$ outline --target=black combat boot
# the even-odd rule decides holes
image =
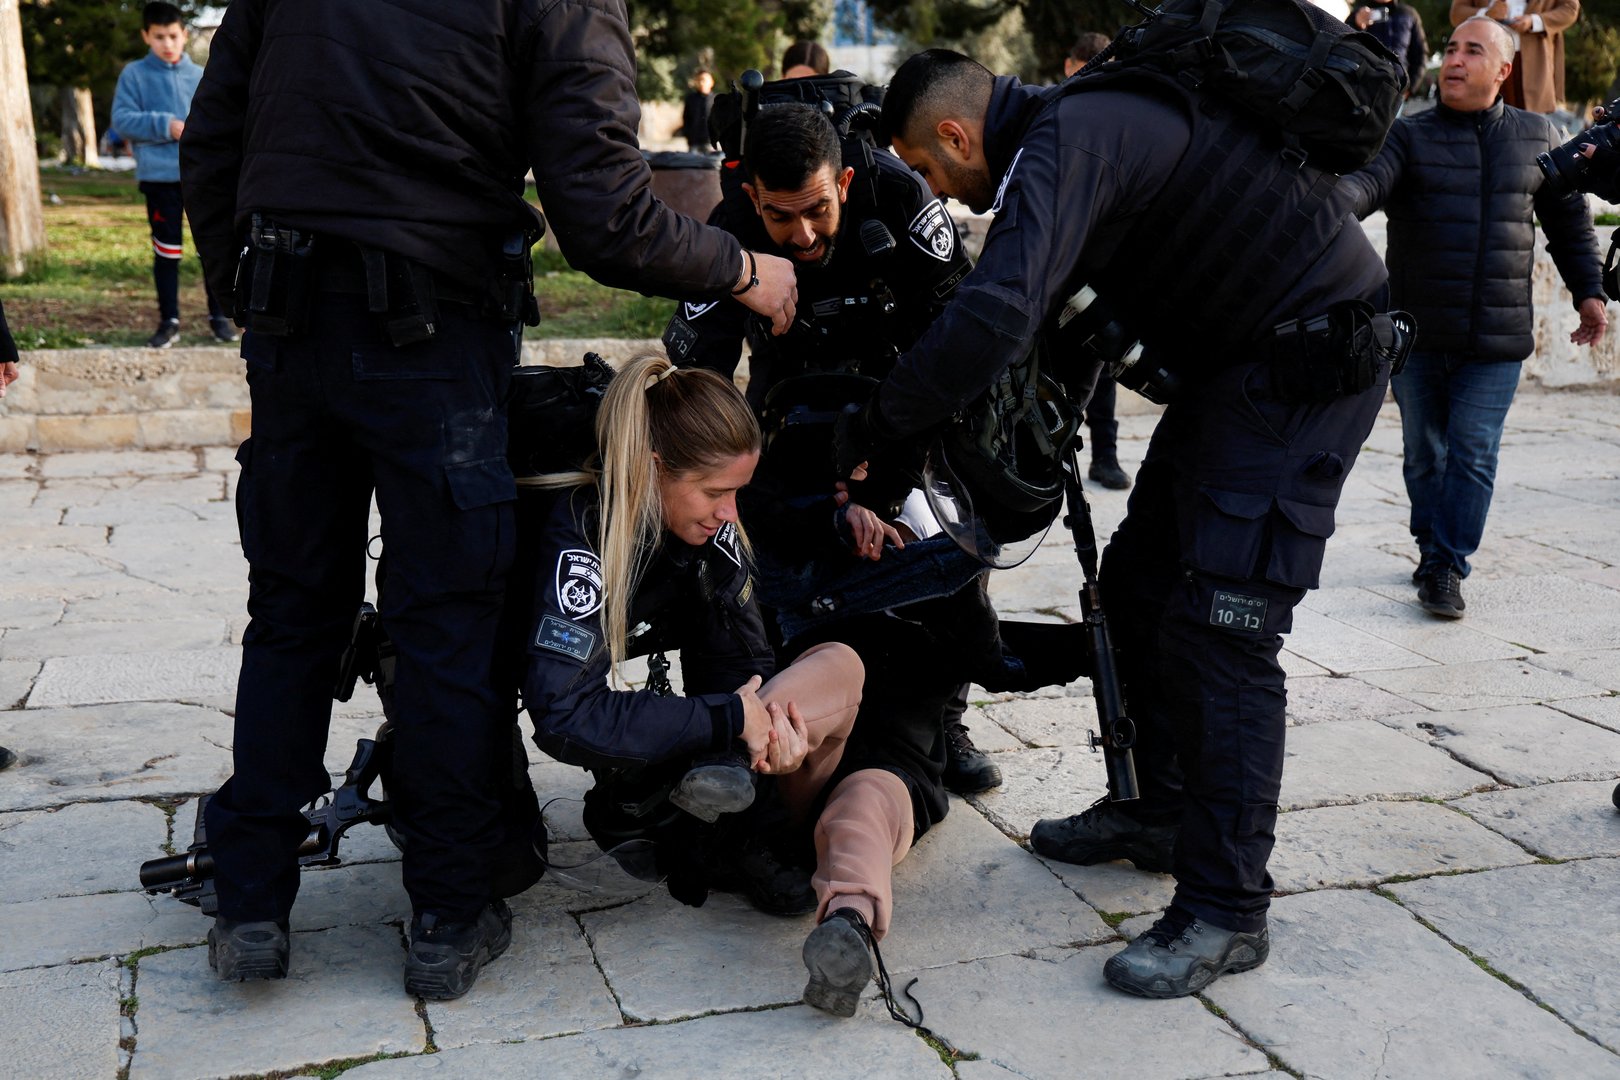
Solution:
[[[287,921],[232,921],[218,915],[207,936],[209,964],[224,981],[239,981],[285,978],[289,969],[290,939]]]
[[[408,993],[429,1000],[448,1000],[461,997],[472,987],[481,968],[505,952],[511,941],[512,914],[504,901],[495,900],[470,921],[447,922],[431,914],[419,915],[413,920],[408,951],[404,967],[404,986]]]
[[[1263,964],[1269,955],[1269,930],[1263,926],[1253,933],[1213,927],[1173,908],[1122,951],[1109,959],[1103,968],[1106,981],[1117,988],[1136,995],[1153,998],[1177,998],[1197,993],[1222,975],[1249,970]]]
[[[1113,455],[1094,454],[1088,473],[1090,479],[1111,490],[1125,490],[1131,486],[1131,480],[1121,467]]]
[[[802,959],[810,975],[802,997],[807,1004],[839,1017],[851,1017],[855,1013],[861,993],[872,979],[872,933],[865,919],[859,912],[849,908],[831,910],[806,939],[802,949]]]
[[[1139,822],[1104,796],[1082,813],[1061,819],[1044,819],[1037,822],[1030,833],[1031,847],[1037,854],[1082,866],[1126,858],[1141,870],[1163,873],[1172,872],[1175,845],[1180,827],[1177,823],[1154,824]]]
[[[999,767],[974,745],[964,724],[955,722],[946,724],[944,729],[947,757],[942,779],[945,787],[956,794],[965,795],[980,793],[1000,786],[1003,780]]]
[[[697,759],[667,797],[670,803],[705,822],[713,823],[723,814],[740,812],[749,808],[755,799],[754,776],[745,757],[734,751]]]

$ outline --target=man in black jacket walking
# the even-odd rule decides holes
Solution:
[[[507,463],[504,406],[528,302],[528,249],[543,225],[521,196],[530,166],[559,244],[574,265],[606,284],[703,300],[732,295],[785,331],[797,291],[788,261],[745,252],[731,236],[676,214],[650,195],[650,174],[638,148],[633,48],[619,0],[509,0],[448,10],[423,0],[239,0],[226,11],[180,147],[187,207],[211,289],[237,298],[253,412],[236,503],[251,585],[235,726],[234,774],[209,802],[204,820],[217,868],[219,915],[209,937],[209,961],[224,979],[283,978],[289,962],[288,918],[298,886],[297,849],[308,828],[298,808],[330,787],[322,761],[337,665],[362,597],[368,509],[375,492],[389,559],[381,613],[397,652],[391,793],[405,849],[403,878],[413,909],[405,988],[426,999],[456,998],[509,943],[511,916],[491,875],[499,852],[528,849],[528,834],[503,825],[499,797],[514,706],[494,670],[500,609],[514,549],[515,481]]]
[[[1551,191],[1534,160],[1562,139],[1548,119],[1503,104],[1498,93],[1511,68],[1514,47],[1509,33],[1493,20],[1476,16],[1458,27],[1446,48],[1440,83],[1440,103],[1435,109],[1397,121],[1380,156],[1364,170],[1343,179],[1341,187],[1359,217],[1383,206],[1388,216],[1388,263],[1393,303],[1415,315],[1419,329],[1418,348],[1393,383],[1403,425],[1405,483],[1411,503],[1410,527],[1420,552],[1414,579],[1424,609],[1442,618],[1461,619],[1465,606],[1459,585],[1481,540],[1490,503],[1502,430],[1524,360],[1534,349],[1530,280],[1537,219],[1548,234],[1548,249],[1572,295],[1580,321],[1570,340],[1595,345],[1607,328],[1598,248],[1584,196]]]

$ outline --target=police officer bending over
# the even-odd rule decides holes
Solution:
[[[823,111],[805,103],[763,105],[748,127],[742,165],[748,180],[732,187],[709,220],[750,247],[780,253],[794,260],[799,286],[799,314],[789,332],[774,337],[758,318],[735,303],[687,303],[675,312],[663,338],[672,360],[732,375],[738,364],[745,337],[750,347],[748,398],[761,411],[772,388],[795,376],[817,372],[857,373],[880,379],[936,317],[971,266],[949,214],[913,172],[858,128],[843,139]],[[1000,769],[974,745],[963,722],[967,685],[945,704],[946,786],[963,795],[1000,786]]]
[[[841,470],[869,457],[874,447],[931,427],[981,392],[1046,329],[1079,286],[1090,284],[1187,391],[1170,403],[1153,438],[1126,513],[1103,558],[1102,585],[1130,713],[1141,729],[1136,753],[1141,801],[1099,804],[1071,818],[1038,822],[1030,838],[1037,853],[1084,864],[1123,858],[1176,876],[1175,900],[1159,922],[1106,964],[1105,977],[1120,989],[1153,997],[1186,996],[1219,975],[1258,966],[1268,954],[1269,859],[1283,759],[1284,674],[1276,659],[1295,604],[1314,586],[1342,485],[1382,401],[1391,363],[1373,355],[1359,384],[1323,392],[1310,379],[1320,373],[1337,387],[1340,363],[1368,358],[1320,339],[1320,323],[1296,323],[1381,294],[1385,269],[1358,226],[1315,197],[1332,179],[1283,149],[1254,122],[1212,98],[1197,101],[1173,79],[1077,77],[1044,94],[947,50],[930,50],[907,60],[890,85],[883,116],[897,153],[939,193],[996,215],[979,261],[940,316],[896,365],[866,410],[844,425],[839,452]],[[1069,388],[1090,382],[1086,372],[1058,371]]]
[[[632,47],[622,5],[508,0],[444,12],[401,0],[237,0],[224,17],[181,144],[187,206],[212,291],[235,298],[254,413],[236,501],[251,583],[236,715],[233,775],[209,803],[204,822],[217,865],[219,915],[209,935],[211,963],[224,979],[283,978],[289,965],[288,918],[299,881],[295,851],[307,828],[298,808],[330,787],[322,761],[338,660],[362,597],[368,508],[375,491],[390,563],[381,616],[398,651],[392,796],[405,846],[403,880],[414,906],[404,985],[425,998],[457,997],[510,941],[510,913],[491,891],[491,856],[502,843],[498,800],[513,707],[492,669],[502,597],[513,548],[514,479],[507,463],[504,403],[523,320],[535,321],[527,254],[542,225],[521,197],[530,164],[565,255],[604,283],[715,300],[731,294],[784,330],[793,314],[791,267],[783,260],[746,254],[730,236],[674,214],[653,198],[637,143]]]

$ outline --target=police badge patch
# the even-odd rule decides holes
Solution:
[[[696,319],[717,306],[718,301],[713,301],[702,303],[688,301],[684,303],[685,317],[689,320]]]
[[[556,592],[558,605],[563,613],[576,620],[585,618],[593,614],[601,607],[603,600],[603,580],[600,562],[595,553],[580,549],[566,549],[559,556],[556,571]]]
[[[908,235],[919,248],[929,255],[942,261],[950,261],[955,251],[955,235],[954,228],[941,202],[936,199],[925,206],[908,227]]]

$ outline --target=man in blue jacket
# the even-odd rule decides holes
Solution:
[[[170,3],[155,0],[144,7],[142,38],[151,50],[147,56],[126,66],[118,79],[112,110],[112,123],[133,148],[138,184],[145,197],[154,253],[153,270],[159,309],[159,325],[147,344],[151,348],[168,348],[179,335],[178,277],[183,250],[183,213],[178,146],[202,69],[183,52],[187,36],[179,9]],[[232,323],[211,290],[207,292],[211,331],[219,341],[234,341],[237,336]]]
[[[1545,117],[1505,105],[1499,95],[1515,55],[1512,36],[1491,18],[1475,17],[1458,26],[1446,48],[1440,76],[1440,104],[1434,109],[1396,122],[1378,159],[1340,183],[1358,217],[1383,206],[1388,218],[1388,263],[1392,303],[1412,313],[1420,328],[1417,348],[1392,385],[1402,416],[1405,482],[1411,505],[1410,528],[1420,551],[1414,579],[1423,609],[1442,618],[1459,619],[1466,608],[1459,585],[1483,536],[1505,418],[1518,384],[1522,362],[1535,348],[1530,281],[1537,220],[1546,233],[1550,252],[1580,314],[1571,341],[1591,345],[1602,339],[1606,326],[1599,251],[1583,195],[1552,191],[1535,163],[1537,155],[1559,144],[1563,137]]]

